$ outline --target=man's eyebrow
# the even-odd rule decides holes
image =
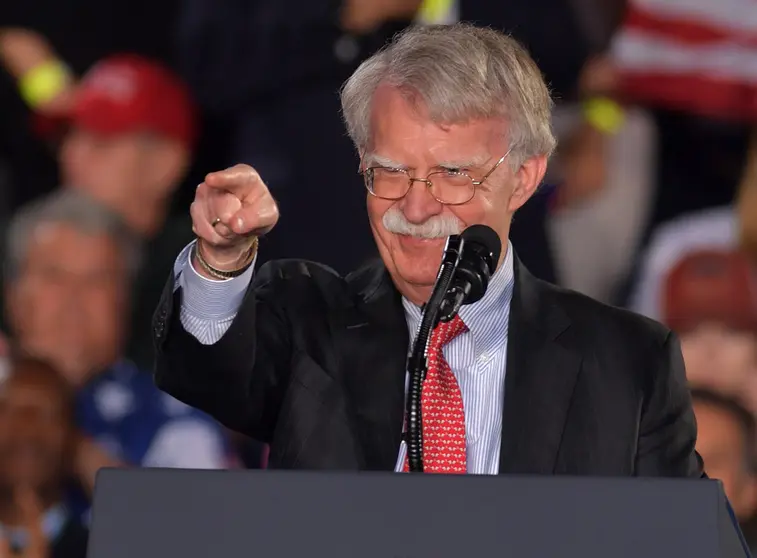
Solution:
[[[401,169],[408,169],[407,165],[402,164],[387,157],[377,154],[373,153],[369,153],[364,156],[364,162],[367,167],[377,166]]]
[[[439,162],[433,166],[437,168],[471,168],[480,167],[486,164],[491,158],[483,155],[479,157],[474,157],[455,159],[450,159]],[[366,154],[364,157],[364,162],[367,167],[374,166],[378,166],[402,169],[410,168],[404,164],[378,154]]]
[[[451,159],[440,162],[436,165],[437,167],[448,168],[469,168],[480,167],[486,164],[490,159],[490,157],[482,156],[480,157],[475,157],[456,159]]]

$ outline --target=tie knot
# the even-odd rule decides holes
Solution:
[[[431,347],[437,349],[445,345],[461,333],[467,330],[467,327],[459,315],[456,315],[450,322],[440,322],[435,328],[432,333],[431,340]]]

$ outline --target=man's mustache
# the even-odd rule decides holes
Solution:
[[[459,219],[452,215],[436,215],[431,217],[424,222],[419,224],[413,223],[407,220],[401,210],[396,207],[392,207],[383,214],[382,223],[385,229],[392,233],[426,239],[448,238],[446,237],[459,234],[463,231],[463,226]]]

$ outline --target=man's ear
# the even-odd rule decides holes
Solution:
[[[530,158],[524,161],[518,170],[515,175],[515,186],[509,202],[509,210],[512,214],[525,204],[535,192],[545,176],[547,165],[547,159],[546,155],[538,155]]]

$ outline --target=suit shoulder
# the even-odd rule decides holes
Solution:
[[[334,270],[326,265],[306,260],[294,259],[283,259],[268,261],[255,271],[251,287],[258,300],[263,300],[280,308],[288,308],[296,312],[322,313],[326,308],[343,305],[345,300],[346,286],[343,278]]]
[[[333,269],[326,265],[302,259],[279,259],[264,263],[255,273],[254,279],[256,283],[263,284],[274,282],[279,283],[284,283],[294,281],[308,280],[324,282],[339,282],[343,280],[341,276]]]
[[[306,260],[294,259],[282,259],[267,262],[255,273],[253,284],[255,289],[267,291],[288,299],[317,294],[319,298],[331,304],[341,305],[355,303],[356,297],[366,298],[385,284],[385,269],[378,262],[372,262],[345,276],[326,265]]]
[[[672,331],[659,322],[630,310],[600,302],[588,296],[578,292],[548,284],[540,281],[543,288],[548,292],[550,299],[565,311],[573,324],[590,336],[611,339],[623,339],[634,345],[655,345],[662,348]]]

